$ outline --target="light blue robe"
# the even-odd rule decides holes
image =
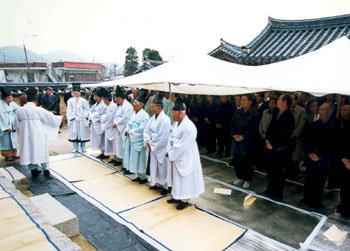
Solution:
[[[18,106],[15,102],[12,102],[8,105],[4,100],[0,100],[0,150],[7,150],[18,149],[19,145],[18,144],[17,132],[12,132],[10,133],[6,130],[10,129],[14,129],[14,123]]]
[[[146,124],[149,119],[149,115],[142,109],[137,113],[134,112],[127,124],[126,131],[129,131],[129,136],[124,136],[124,151],[123,166],[128,170],[133,173],[139,173],[146,174],[146,153],[145,155],[146,148],[143,141],[143,135],[144,129]]]

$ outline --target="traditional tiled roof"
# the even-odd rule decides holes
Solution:
[[[145,59],[143,62],[143,63],[135,73],[139,73],[145,71],[146,71],[153,68],[163,64],[167,62],[165,61],[155,60]]]
[[[318,49],[326,45],[343,36],[350,38],[350,14],[346,15],[314,19],[300,20],[280,20],[269,17],[267,27],[252,41],[248,45],[240,47],[229,43],[221,39],[221,45],[209,53],[211,56],[228,61],[241,64],[248,64],[255,65],[272,63],[296,57]]]
[[[91,69],[99,70],[103,70],[107,69],[103,65],[96,63],[77,62],[54,62],[56,63],[52,63],[52,67],[55,68],[61,67],[65,68],[76,69]]]
[[[13,69],[20,68],[27,68],[27,64],[26,63],[22,63],[4,62],[0,62],[0,68],[15,68]],[[47,68],[47,63],[45,62],[35,62],[33,63],[28,63],[29,67],[34,68]]]

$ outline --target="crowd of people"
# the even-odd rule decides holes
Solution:
[[[73,142],[73,152],[85,152],[85,143],[91,140],[91,148],[102,151],[98,158],[105,159],[112,157],[109,163],[118,166],[122,164],[124,174],[136,174],[134,181],[143,184],[147,182],[148,176],[151,183],[150,189],[159,190],[161,194],[171,193],[172,197],[168,202],[177,204],[178,210],[186,207],[190,198],[198,197],[204,190],[203,178],[198,148],[218,157],[232,157],[230,163],[234,168],[237,178],[232,184],[248,189],[254,176],[254,168],[266,171],[268,181],[265,196],[282,201],[285,179],[298,179],[301,173],[301,167],[305,167],[304,197],[300,202],[312,208],[321,208],[326,183],[328,179],[328,188],[341,188],[341,201],[337,211],[344,216],[350,217],[350,188],[349,184],[350,172],[350,111],[349,98],[344,96],[337,100],[333,94],[318,98],[305,93],[280,93],[271,91],[260,93],[217,97],[213,96],[173,94],[135,89],[131,91],[118,86],[112,90],[105,88],[97,88],[88,93],[85,99],[81,97],[80,86],[75,84],[72,91],[64,96],[67,107],[66,117],[69,130],[69,141]],[[8,100],[4,89],[1,107],[1,133],[0,138],[2,154],[10,161],[17,157],[17,143],[11,140],[16,130],[16,122],[24,121],[21,110],[18,106]],[[51,126],[55,126],[54,117],[60,112],[52,108],[57,99],[53,98],[52,90],[47,89],[39,104],[48,111],[53,117],[42,117]],[[29,164],[49,163],[47,159]],[[26,149],[21,146],[21,165],[23,153]],[[10,122],[6,125],[5,112]],[[38,170],[36,166],[30,166],[31,170]],[[44,174],[49,172],[44,164]],[[38,171],[34,171],[33,176],[38,175]],[[22,129],[18,128],[20,138]],[[24,161],[23,165],[30,165]]]

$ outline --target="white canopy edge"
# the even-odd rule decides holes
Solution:
[[[350,42],[348,38],[343,37],[320,49],[299,57],[272,64],[257,66],[249,66],[230,63],[205,55],[188,58],[178,58],[150,70],[128,77],[112,81],[103,82],[90,85],[85,85],[85,87],[107,87],[119,85],[129,87],[134,87],[162,91],[169,91],[169,82],[171,85],[171,91],[176,93],[195,94],[218,95],[231,95],[257,92],[270,90],[294,92],[295,91],[302,91],[310,93],[316,96],[320,96],[332,93],[350,95],[350,84],[348,78],[349,67],[347,62],[350,54]]]

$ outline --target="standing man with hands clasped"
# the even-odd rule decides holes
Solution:
[[[152,186],[151,185],[150,189],[160,189],[162,195],[167,194],[168,192],[168,186],[167,182],[168,174],[167,170],[168,168],[168,162],[165,155],[166,151],[167,144],[170,133],[171,127],[171,122],[169,117],[164,113],[162,109],[163,105],[163,97],[158,93],[153,100],[151,105],[151,109],[153,116],[149,120],[146,125],[144,131],[144,143],[147,147],[146,154],[147,163],[149,163],[150,169],[150,178]]]
[[[88,118],[90,109],[88,103],[84,98],[80,97],[80,83],[73,83],[73,97],[68,100],[67,105],[67,109],[66,113],[68,125],[69,133],[69,141],[73,143],[73,152],[78,152],[80,144],[81,152],[85,152],[85,143],[90,141],[90,134],[88,126],[89,124]]]
[[[172,178],[171,183],[172,187],[171,198],[167,202],[171,204],[178,204],[176,208],[177,210],[181,210],[187,207],[190,199],[199,197],[204,191],[204,183],[198,147],[196,142],[197,130],[192,121],[187,117],[185,107],[182,99],[178,97],[172,110],[172,116],[175,122],[172,128],[167,148],[167,155],[170,161],[170,170]]]

